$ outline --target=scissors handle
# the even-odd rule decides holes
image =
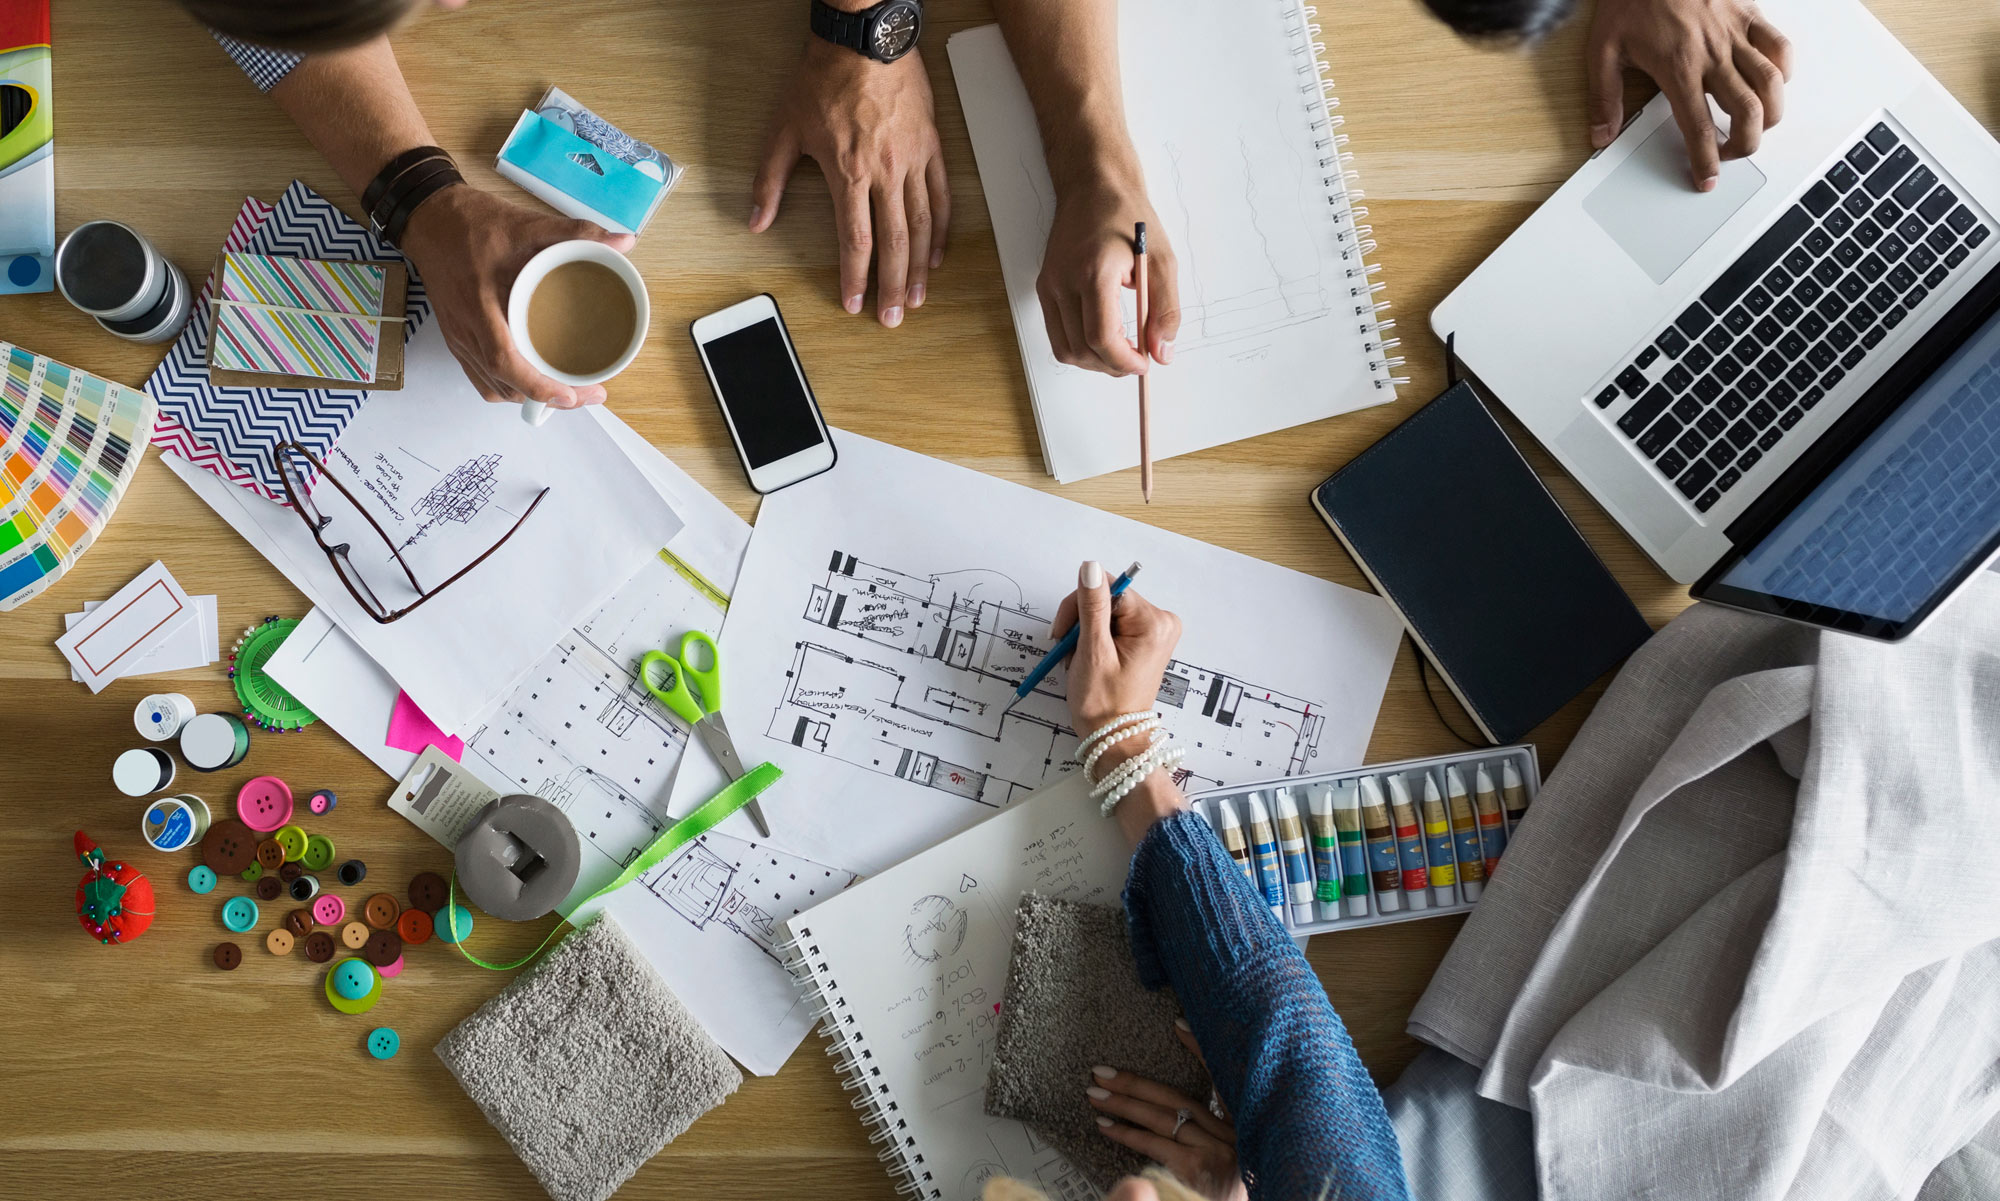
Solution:
[[[688,675],[680,661],[663,651],[646,651],[639,663],[639,678],[649,693],[691,726],[701,721],[706,714],[688,686]],[[664,665],[665,673],[663,679],[664,689],[653,684],[651,668],[656,664]]]
[[[714,639],[704,632],[696,630],[683,635],[678,650],[678,658],[682,669],[691,680],[698,691],[704,708],[713,714],[722,710],[722,694],[719,653]]]

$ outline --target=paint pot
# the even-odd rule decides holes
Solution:
[[[157,747],[134,748],[123,753],[114,761],[113,782],[120,792],[131,797],[143,797],[160,791],[171,785],[175,772],[174,759],[165,751]]]
[[[177,735],[185,724],[196,716],[197,711],[190,698],[180,694],[156,694],[147,697],[138,704],[134,717],[135,727],[141,735],[152,741],[165,741]]]
[[[148,845],[157,851],[172,852],[185,849],[202,839],[209,829],[211,818],[208,808],[202,799],[189,793],[158,799],[149,805],[142,816],[141,833]]]
[[[235,766],[247,756],[250,740],[247,726],[238,716],[226,713],[200,714],[187,722],[180,734],[180,746],[183,757],[198,771],[211,772]]]
[[[82,224],[65,237],[55,254],[56,286],[75,307],[94,318],[109,332],[134,342],[155,343],[173,339],[187,322],[192,309],[193,293],[184,275],[140,234],[120,222],[101,220]]]

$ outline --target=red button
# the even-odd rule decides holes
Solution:
[[[418,945],[430,940],[433,932],[433,921],[429,915],[418,909],[410,909],[404,911],[397,920],[396,927],[401,940],[407,944]]]

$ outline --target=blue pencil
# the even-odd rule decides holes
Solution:
[[[1003,714],[1032,692],[1057,664],[1063,662],[1073,653],[1078,641],[1079,629],[1074,624],[1070,629],[1021,682]],[[1115,579],[1111,586],[1110,597],[1115,600],[1128,588],[1142,567],[1136,560],[1126,571]]]

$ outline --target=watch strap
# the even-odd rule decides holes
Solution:
[[[853,13],[837,8],[823,0],[812,0],[810,19],[811,31],[816,35],[836,45],[861,53],[867,54],[866,32],[869,10]]]
[[[391,186],[402,176],[424,162],[436,159],[451,161],[449,153],[440,147],[428,145],[413,148],[396,155],[379,171],[365,189],[361,199],[363,210],[370,213],[374,212]]]
[[[389,244],[400,248],[408,222],[420,206],[441,190],[464,183],[463,177],[453,164],[444,164],[442,168],[426,174],[407,188],[393,189],[387,199],[396,205],[379,225],[379,233]]]

